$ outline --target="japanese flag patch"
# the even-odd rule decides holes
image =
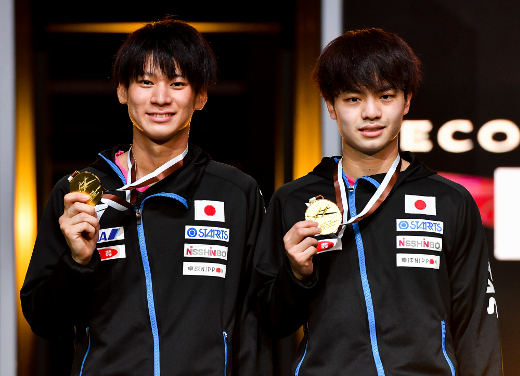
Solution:
[[[436,197],[427,196],[409,195],[405,195],[405,213],[410,214],[420,214],[431,215],[436,216]]]
[[[200,220],[221,222],[225,222],[224,202],[219,201],[203,200],[194,200],[195,214],[195,220]]]

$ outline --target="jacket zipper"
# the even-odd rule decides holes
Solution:
[[[151,325],[154,347],[154,376],[160,376],[160,355],[158,329],[157,324],[154,301],[151,275],[143,228],[142,224],[141,215],[144,201],[151,196],[144,198],[144,194],[137,192],[136,202],[133,206],[136,214],[137,226],[139,243],[145,276],[147,296],[149,315]],[[120,178],[124,184],[126,184],[126,180],[117,165],[99,153],[100,156],[104,159]]]
[[[353,223],[353,227],[358,255],[362,286],[365,300],[368,318],[370,337],[373,356],[375,363],[378,376],[384,376],[385,374],[383,365],[380,356],[377,340],[376,325],[373,304],[370,287],[367,274],[364,249],[363,243],[358,223]],[[348,189],[348,198],[349,202],[350,216],[353,217],[357,215],[357,211],[355,205],[355,189],[359,180],[356,180],[353,187],[349,186],[348,179],[343,171],[343,176],[344,182]],[[373,184],[380,185],[372,179],[367,180]]]
[[[137,196],[136,198],[135,205],[134,203],[136,217],[137,225],[141,225],[141,213],[142,207],[141,209],[141,204],[144,198],[145,198],[144,193],[140,192],[137,192]]]
[[[138,207],[135,211],[136,215],[137,225],[141,225],[141,209],[139,208]]]
[[[79,376],[82,376],[83,368],[88,354],[90,349],[90,336],[89,329],[87,326],[86,331],[86,332],[88,339],[88,345],[87,350],[84,356],[81,367]]]
[[[174,199],[182,203],[188,209],[187,201],[182,197],[172,193],[159,193],[144,197],[144,195],[138,193],[134,207],[138,221],[137,226],[140,250],[145,276],[147,296],[149,315],[151,325],[154,347],[154,376],[160,376],[160,353],[158,327],[157,322],[153,292],[152,278],[146,245],[142,216],[144,203],[148,199],[152,197],[166,197]],[[137,206],[138,202],[141,206]]]
[[[228,354],[227,334],[226,331],[223,332],[224,346],[225,351],[224,372],[224,376],[228,375],[227,374],[227,370]]]
[[[139,216],[139,220],[137,226],[140,251],[145,275],[145,279],[149,314],[153,339],[154,349],[154,376],[160,376],[160,356],[159,339],[153,292],[152,279],[148,256],[144,234],[143,224]],[[139,209],[135,204],[136,216],[138,211],[141,214],[145,199],[141,203]]]
[[[454,366],[449,357],[447,353],[445,344],[446,330],[446,325],[444,319],[442,322],[441,320],[442,338],[442,348],[444,356],[450,368],[452,376],[454,376],[456,375]]]
[[[299,363],[296,368],[295,372],[295,376],[298,376],[299,374],[300,369],[306,355],[308,344],[308,323],[306,323],[306,335],[307,333],[306,337],[306,341],[304,353]]]

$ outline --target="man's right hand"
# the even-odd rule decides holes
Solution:
[[[313,237],[321,232],[321,230],[316,222],[312,221],[300,221],[293,225],[293,226],[286,234],[283,239],[285,247],[292,271],[297,279],[304,280],[312,274],[313,270],[313,265],[312,258],[317,252],[316,246],[319,242]]]
[[[93,253],[96,248],[98,237],[98,233],[100,227],[94,207],[86,204],[90,197],[86,194],[77,192],[73,192],[64,196],[64,214],[59,218],[60,228],[71,251],[72,258],[80,264],[85,265],[89,264]]]

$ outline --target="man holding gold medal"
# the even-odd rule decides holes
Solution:
[[[186,23],[167,18],[144,26],[130,35],[118,51],[113,70],[119,101],[126,105],[133,125],[133,145],[120,145],[99,154],[100,158],[86,169],[63,178],[55,187],[45,210],[21,295],[23,312],[35,333],[49,340],[74,338],[75,345],[72,375],[91,376],[130,375],[238,375],[269,374],[269,362],[259,362],[256,318],[246,303],[252,265],[253,251],[264,212],[263,200],[255,180],[235,168],[212,161],[204,151],[187,142],[193,111],[203,109],[207,99],[207,90],[216,81],[216,60],[209,45],[200,33]]]
[[[257,242],[252,285],[255,308],[262,326],[272,337],[283,338],[303,326],[304,336],[292,365],[294,374],[304,376],[341,375],[501,375],[501,353],[494,290],[483,230],[478,209],[470,194],[461,186],[439,176],[421,163],[412,153],[398,151],[398,133],[420,80],[419,60],[407,44],[397,36],[379,29],[366,29],[348,32],[332,41],[323,51],[314,69],[313,77],[342,136],[342,156],[326,158],[307,175],[280,188],[272,198]]]

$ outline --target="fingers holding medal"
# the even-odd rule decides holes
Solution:
[[[343,217],[339,208],[334,202],[324,199],[321,195],[313,198],[308,205],[305,215],[305,221],[301,221],[294,224],[290,230],[286,233],[283,239],[285,248],[292,272],[297,279],[304,280],[311,277],[314,269],[313,258],[317,253],[317,249],[318,241],[316,236],[321,235],[329,235],[335,233],[338,229],[342,222]]]
[[[99,230],[99,222],[94,207],[100,200],[103,194],[103,189],[99,178],[90,172],[79,172],[75,171],[69,179],[70,187],[70,193],[64,196],[64,212],[59,221],[61,230],[70,249],[72,258],[80,264],[87,265],[90,261],[96,247]]]
[[[295,277],[300,280],[304,280],[312,275],[314,268],[312,260],[317,251],[316,248],[318,242],[315,236],[319,234],[321,230],[317,226],[318,223],[313,221],[301,221],[294,224],[290,230],[285,235],[283,239],[284,245],[291,269]]]

